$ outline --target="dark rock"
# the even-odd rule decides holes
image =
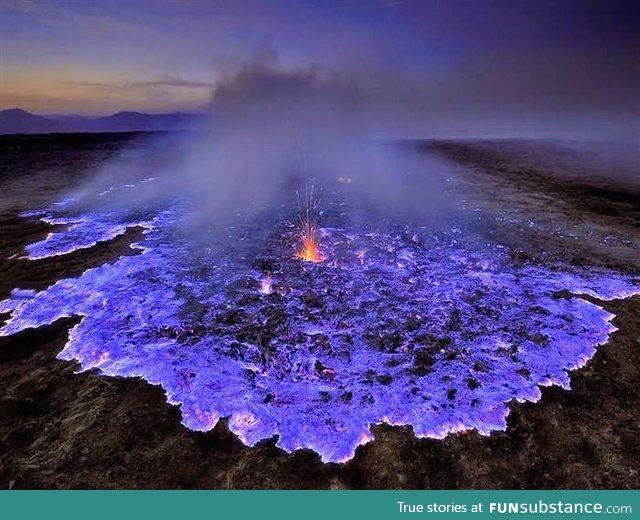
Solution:
[[[376,376],[377,381],[381,384],[384,385],[388,385],[392,382],[393,378],[388,374],[384,374]]]

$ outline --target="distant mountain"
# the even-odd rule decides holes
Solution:
[[[46,117],[35,115],[23,110],[17,109],[4,110],[0,112],[0,134],[19,133],[49,133],[62,131],[63,125],[60,121]]]
[[[44,116],[36,115],[21,109],[0,110],[0,134],[14,134],[104,132],[154,131],[191,129],[197,126],[202,120],[203,116],[196,114],[178,113],[152,114],[136,112],[121,112],[104,117],[62,116]]]

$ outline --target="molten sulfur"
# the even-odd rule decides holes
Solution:
[[[324,259],[318,248],[317,241],[313,235],[309,237],[303,235],[303,242],[302,249],[296,253],[296,257],[308,262],[321,263]]]

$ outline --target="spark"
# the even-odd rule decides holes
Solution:
[[[317,225],[319,200],[315,197],[313,184],[310,184],[303,195],[298,193],[299,204],[300,208],[300,233],[302,240],[302,249],[297,252],[295,256],[305,261],[317,263],[324,261],[325,259],[319,249],[319,244],[317,234]]]

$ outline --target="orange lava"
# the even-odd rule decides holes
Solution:
[[[316,241],[313,235],[309,236],[303,235],[303,245],[302,250],[296,253],[296,257],[301,259],[305,261],[317,263],[322,262],[324,259],[318,248]]]
[[[317,263],[321,262],[325,259],[319,250],[317,236],[317,221],[319,213],[318,208],[319,200],[315,198],[313,184],[310,184],[303,195],[298,194],[300,210],[300,235],[302,239],[302,249],[297,252],[295,256],[305,261]]]

